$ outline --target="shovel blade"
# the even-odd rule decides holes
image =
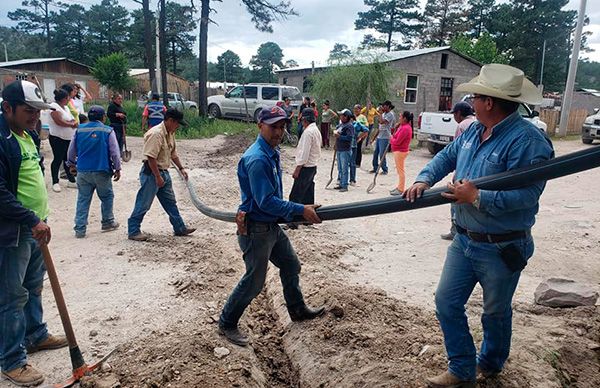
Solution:
[[[125,162],[129,162],[131,159],[131,151],[126,150],[121,153],[121,159]]]

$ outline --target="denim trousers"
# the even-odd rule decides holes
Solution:
[[[150,174],[146,174],[140,171],[140,182],[141,186],[137,194],[134,209],[128,221],[128,235],[133,236],[141,233],[141,224],[145,215],[149,210],[155,197],[157,197],[161,205],[167,214],[176,234],[185,231],[186,227],[177,207],[176,198],[172,186],[172,182],[169,172],[161,169],[160,173],[165,183],[163,187],[159,188],[156,184],[154,175]]]
[[[532,256],[534,249],[533,239],[529,236],[518,240],[500,243],[484,243],[476,242],[462,234],[457,234],[448,249],[446,259],[435,296],[436,314],[443,332],[445,345],[449,361],[449,371],[462,380],[475,380],[477,365],[488,372],[500,372],[509,355],[512,330],[512,300],[521,272],[512,272],[500,258],[500,250],[510,244],[515,244],[523,257],[528,259]],[[481,285],[483,292],[483,313],[481,319],[483,330],[483,340],[479,355],[476,355],[476,348],[469,330],[465,306],[477,282]]]
[[[81,233],[85,234],[88,221],[89,210],[94,190],[96,192],[101,202],[101,212],[102,216],[101,223],[103,227],[114,223],[113,205],[114,195],[112,185],[112,174],[109,172],[89,172],[79,171],[77,177],[78,195],[75,219],[75,224],[74,229],[76,233]]]
[[[231,328],[236,327],[244,311],[254,298],[259,295],[264,285],[269,261],[279,268],[279,273],[283,289],[283,294],[288,310],[305,304],[300,286],[299,276],[301,269],[301,264],[287,236],[277,223],[255,223],[249,222],[247,235],[238,235],[238,242],[243,254],[243,259],[247,270],[229,297],[222,311],[219,322],[220,327]]]
[[[352,182],[356,183],[356,171],[357,165],[356,161],[358,149],[358,147],[351,147],[350,166],[349,181]]]
[[[378,169],[380,160],[381,160],[381,167],[383,172],[386,173],[388,172],[388,168],[386,158],[381,159],[389,145],[389,139],[381,139],[377,138],[375,145],[375,148],[373,154],[373,158],[372,162],[374,171]]]
[[[18,246],[9,248],[4,247],[0,248],[0,366],[3,371],[10,371],[26,364],[27,360],[26,347],[38,344],[49,336],[46,325],[43,321],[42,292],[45,269],[43,258],[37,241],[32,238],[31,230],[27,227],[21,227]]]
[[[350,150],[346,151],[337,151],[338,163],[338,170],[339,174],[338,175],[340,182],[340,186],[343,188],[347,187],[349,183],[349,174],[351,159],[352,154]]]

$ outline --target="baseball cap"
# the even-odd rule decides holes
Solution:
[[[350,118],[354,118],[354,114],[348,109],[343,109],[343,110],[338,112],[339,115],[344,115]]]
[[[2,90],[2,96],[3,100],[11,102],[23,103],[35,109],[43,110],[48,109],[55,110],[49,104],[45,103],[40,90],[37,85],[31,82],[22,80],[18,80],[11,83]]]
[[[469,103],[465,101],[463,101],[456,103],[453,107],[450,113],[460,112],[462,116],[466,116],[473,115],[473,108]]]
[[[316,121],[316,120],[313,108],[304,108],[301,113],[302,117],[302,119],[306,119],[307,121],[311,123]]]
[[[169,108],[165,113],[165,117],[164,115],[165,120],[169,118],[179,122],[180,125],[187,126],[188,124],[187,122],[184,118],[184,116],[183,112],[175,108]]]
[[[103,107],[98,105],[92,105],[88,110],[88,118],[93,121],[99,120],[103,118],[105,114],[105,111]]]
[[[258,123],[272,124],[281,120],[287,120],[288,118],[286,112],[282,108],[277,106],[271,107],[266,107],[262,109],[259,113],[258,118]]]

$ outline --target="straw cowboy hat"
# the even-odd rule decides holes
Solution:
[[[459,85],[456,90],[460,92],[469,92],[516,102],[537,105],[542,104],[542,94],[534,84],[526,78],[522,70],[516,68],[511,66],[500,64],[489,64],[482,67],[479,75],[471,80],[470,82]]]

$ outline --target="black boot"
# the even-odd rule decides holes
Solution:
[[[247,346],[249,342],[248,337],[243,334],[238,328],[239,327],[229,328],[219,326],[219,334],[223,335],[228,341],[239,346]]]
[[[323,306],[316,308],[311,308],[304,304],[301,305],[293,308],[288,308],[288,310],[291,320],[296,322],[301,321],[313,319],[323,314],[326,308]]]

